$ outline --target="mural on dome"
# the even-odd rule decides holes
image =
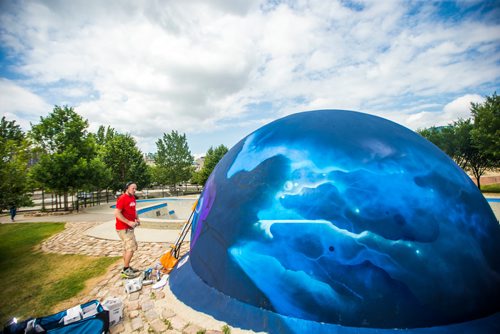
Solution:
[[[270,123],[245,138],[229,151],[219,163],[207,182],[194,216],[191,240],[190,262],[193,270],[205,283],[226,295],[248,304],[290,317],[345,326],[383,328],[414,328],[446,325],[484,317],[500,311],[500,228],[491,208],[468,176],[440,150],[414,132],[387,120],[362,113],[338,110],[323,110],[295,114]]]

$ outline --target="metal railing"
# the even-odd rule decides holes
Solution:
[[[83,208],[96,206],[109,203],[114,204],[121,193],[116,193],[109,190],[93,191],[81,191],[67,195],[66,200],[64,195],[40,190],[34,190],[31,195],[34,205],[30,207],[22,207],[17,209],[17,212],[27,212],[44,211],[48,212],[69,211],[78,211]],[[142,189],[135,194],[140,199],[168,197],[194,194],[198,194],[202,191],[202,186],[192,185],[184,185],[177,187],[159,187]]]

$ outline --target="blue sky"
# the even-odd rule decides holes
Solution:
[[[273,120],[300,111],[320,109],[350,109],[381,116],[413,129],[447,124],[459,118],[469,118],[470,102],[479,102],[499,89],[500,75],[500,1],[246,1],[240,0],[130,1],[12,1],[0,0],[0,112],[10,120],[15,120],[26,130],[50,113],[54,105],[69,105],[89,121],[92,132],[101,124],[132,134],[144,152],[156,152],[155,140],[173,129],[186,134],[192,153],[202,155],[209,147],[224,144],[229,147],[259,127]]]

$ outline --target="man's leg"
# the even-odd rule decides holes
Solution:
[[[134,253],[138,248],[137,241],[136,243],[135,235],[133,230],[119,230],[118,233],[121,239],[123,240],[124,244],[123,258],[124,262],[124,267],[122,271],[122,275],[134,275],[139,271],[134,269],[130,267],[130,263]]]
[[[128,268],[130,265],[131,260],[135,251],[136,249],[137,251],[137,245],[133,231],[129,230],[117,230],[117,232],[123,242],[124,249],[123,250],[123,254],[124,268]]]
[[[134,252],[135,251],[129,250],[125,250],[123,254],[124,263],[124,267],[126,268],[130,266],[130,262],[133,256]]]

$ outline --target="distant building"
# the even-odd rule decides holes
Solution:
[[[193,166],[195,166],[195,171],[198,172],[203,168],[205,157],[200,157],[193,162]]]
[[[155,157],[154,153],[145,153],[144,155],[143,153],[143,158],[146,163],[146,164],[151,166],[155,165],[154,157]]]

